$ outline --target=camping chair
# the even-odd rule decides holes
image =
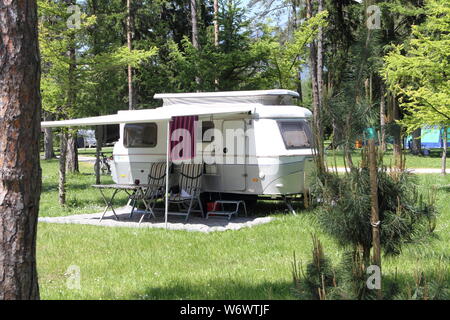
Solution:
[[[191,212],[200,212],[204,216],[202,203],[200,198],[201,188],[201,183],[203,172],[203,164],[186,164],[182,163],[179,175],[178,189],[174,194],[172,188],[168,200],[169,204],[177,204],[178,206],[179,212],[170,212],[167,214],[186,216],[185,221],[187,222]],[[182,211],[182,206],[187,207],[187,212]]]
[[[149,214],[155,218],[154,209],[157,200],[164,195],[166,171],[166,162],[156,162],[151,164],[150,171],[148,177],[148,181],[146,185],[144,185],[142,190],[130,196],[130,199],[133,203],[133,208],[130,214],[130,218],[132,217],[135,208],[139,202],[139,200],[143,202],[146,209],[139,222],[139,224],[141,223],[146,214]]]

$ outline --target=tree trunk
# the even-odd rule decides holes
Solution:
[[[36,267],[36,236],[41,188],[41,175],[39,149],[41,112],[40,83],[40,58],[38,46],[36,1],[10,1],[0,0],[0,37],[2,41],[0,45],[0,191],[0,300],[39,299],[39,291]]]
[[[78,173],[79,171],[78,155],[77,140],[77,136],[76,132],[73,132],[68,135],[67,146],[66,170],[67,172],[74,173]]]
[[[190,1],[191,7],[191,17],[192,37],[192,43],[193,47],[197,49],[199,48],[198,39],[198,32],[197,13],[197,0],[192,0]]]
[[[310,45],[310,69],[312,85],[312,91],[313,99],[312,103],[313,113],[313,128],[315,140],[315,147],[317,151],[316,160],[317,165],[319,172],[323,172],[325,169],[324,167],[322,131],[320,120],[320,100],[319,91],[317,57],[317,50],[315,40]],[[312,5],[311,0],[306,0],[307,14],[308,19],[312,18],[313,14]]]
[[[385,131],[386,119],[386,105],[385,94],[384,85],[381,85],[381,89],[380,108],[380,126],[381,130],[380,145],[382,152],[386,152],[386,135]]]
[[[420,155],[421,153],[421,128],[418,128],[412,132],[411,151],[413,155]]]
[[[448,135],[448,129],[449,128],[445,127],[442,129],[444,130],[443,137],[443,147],[441,169],[441,173],[444,175],[446,175],[446,167],[447,153]]]
[[[55,157],[54,151],[53,138],[53,133],[52,128],[44,128],[44,158],[45,160],[49,160]],[[51,115],[46,115],[45,117],[45,121],[51,121],[52,119]]]
[[[131,51],[132,49],[132,19],[131,4],[131,0],[127,0],[127,18],[126,22],[127,30],[127,45],[129,50]],[[134,94],[133,81],[133,69],[131,65],[128,65],[128,80],[129,102],[129,110],[134,110],[135,108]]]
[[[96,140],[96,160],[94,168],[95,170],[96,180],[96,184],[101,184],[100,162],[100,160],[102,149],[104,138],[104,127],[102,126],[96,126],[95,134]]]
[[[395,121],[400,120],[400,112],[396,98],[393,94],[391,99],[393,111],[393,119],[394,123],[393,136],[393,151],[394,161],[395,167],[402,170],[403,168],[402,153],[401,130],[401,126]]]
[[[379,204],[378,201],[378,177],[377,152],[374,137],[369,137],[368,142],[368,147],[370,182],[371,213],[370,221],[372,228],[373,264],[378,266],[381,270],[381,254],[380,231]],[[377,288],[377,295],[380,300],[381,298],[381,290]]]
[[[66,202],[66,167],[67,145],[67,134],[63,129],[60,135],[60,148],[59,171],[59,187],[58,185],[59,193],[59,205],[64,206]]]
[[[297,71],[298,76],[297,79],[297,91],[299,95],[298,102],[299,100],[299,105],[303,106],[303,101],[302,82],[302,77],[301,72],[302,70],[300,66]],[[297,5],[298,5],[296,0],[294,0],[291,2],[293,13],[293,19],[292,23],[294,31],[294,32],[297,30],[298,26]]]
[[[324,101],[323,92],[323,57],[324,53],[323,48],[323,28],[319,27],[318,39],[317,44],[317,82],[319,101],[319,109],[323,111],[323,99]],[[318,0],[318,13],[322,12],[323,10],[323,0]]]
[[[197,0],[190,0],[191,12],[191,17],[192,37],[192,44],[194,48],[198,50],[199,48],[198,37],[198,33],[197,12]],[[200,83],[200,79],[196,73],[195,77],[195,81],[197,85],[197,87]]]
[[[75,37],[72,33],[69,37],[68,46],[67,56],[69,60],[68,81],[67,97],[67,101],[66,106],[68,113],[72,112],[76,106],[76,96],[77,94],[76,89],[77,85],[76,72],[77,65],[76,54],[76,41]],[[69,150],[65,150],[68,154],[70,160],[64,159],[66,162],[67,170],[71,172],[78,172],[78,159],[76,145],[76,134],[72,133],[69,136],[69,140],[64,142]],[[73,0],[67,0],[67,4],[74,5],[77,3]],[[67,134],[65,135],[66,139],[67,139]],[[63,151],[61,148],[61,155]]]
[[[219,20],[218,22],[219,7],[218,0],[214,0],[214,43],[217,48],[219,45]]]
[[[214,44],[217,49],[219,46],[219,16],[218,18],[219,12],[219,7],[218,0],[214,0],[213,7],[214,5]],[[219,84],[219,79],[218,81],[217,75],[214,81],[216,89],[217,88]]]

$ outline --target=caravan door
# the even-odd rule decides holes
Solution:
[[[232,191],[244,191],[246,188],[246,159],[247,141],[245,133],[246,125],[244,120],[225,120],[222,127],[223,139],[223,154],[222,177],[223,188]]]

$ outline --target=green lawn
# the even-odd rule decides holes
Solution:
[[[169,231],[158,229],[112,228],[106,227],[39,223],[37,250],[39,279],[42,299],[272,299],[292,299],[291,266],[294,250],[298,259],[304,263],[310,260],[311,252],[310,233],[317,232],[322,242],[326,253],[334,262],[338,262],[342,251],[332,239],[320,232],[313,211],[304,211],[295,216],[286,214],[283,205],[262,203],[259,207],[260,212],[277,218],[271,223],[237,231],[216,232],[209,234],[181,231]],[[435,236],[423,243],[407,245],[401,257],[383,259],[383,271],[386,278],[392,278],[397,271],[400,282],[412,284],[414,271],[419,268],[431,273],[441,263],[450,264],[450,178],[437,175],[420,175],[422,188],[437,186],[438,204],[441,212]],[[52,216],[86,212],[95,212],[104,207],[99,194],[88,186],[93,183],[92,167],[82,163],[82,174],[68,177],[68,198],[74,205],[64,210],[57,207],[57,162],[42,162],[44,182],[44,188],[41,203],[41,216]],[[70,265],[77,265],[81,271],[81,289],[67,289],[67,270]]]
[[[96,153],[96,149],[94,148],[79,148],[78,151],[79,155],[84,156],[90,156],[95,157]],[[107,156],[111,156],[113,151],[113,147],[103,147],[102,150],[102,152],[106,154]]]
[[[40,205],[40,216],[58,216],[69,215],[79,213],[91,213],[101,211],[104,207],[104,202],[98,190],[95,190],[90,186],[95,183],[94,169],[92,164],[80,162],[80,174],[67,174],[67,207],[61,208],[58,203],[58,160],[41,160],[43,186]],[[115,204],[125,204],[126,200],[125,193],[121,193],[117,195]],[[113,182],[110,176],[102,176],[102,183],[107,184]]]
[[[406,168],[434,168],[438,169],[441,168],[441,156],[442,152],[438,149],[432,149],[429,156],[416,156],[411,154],[405,149],[406,163]],[[393,157],[391,149],[386,152],[383,160],[385,165],[394,165]],[[336,159],[336,163],[338,167],[344,167],[343,152],[341,151],[335,151]],[[334,156],[332,150],[327,150],[327,161],[329,166],[334,166],[335,161]],[[352,154],[352,158],[355,164],[358,164],[361,160],[361,150],[355,150]],[[450,152],[448,152],[448,158],[450,158]],[[448,167],[448,159],[447,161],[447,169]]]

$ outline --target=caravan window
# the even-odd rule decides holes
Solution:
[[[213,131],[215,127],[213,121],[203,121],[202,124],[202,142],[210,142],[214,141],[214,138]]]
[[[127,148],[151,148],[157,146],[157,127],[156,123],[143,123],[141,124],[126,124],[124,130],[124,146]]]
[[[286,149],[312,148],[312,137],[311,130],[308,123],[305,121],[299,120],[301,121],[280,121],[278,122],[281,134],[283,138],[285,145]]]

